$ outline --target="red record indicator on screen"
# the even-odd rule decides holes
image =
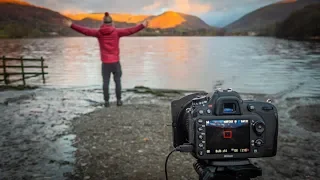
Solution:
[[[224,138],[227,139],[231,139],[232,137],[232,131],[224,131]]]

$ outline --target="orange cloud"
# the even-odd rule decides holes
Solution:
[[[209,3],[203,3],[197,2],[194,0],[175,0],[174,5],[171,7],[169,9],[180,12],[194,14],[200,14],[208,12],[211,10],[212,10],[212,5]]]
[[[74,9],[66,9],[62,11],[59,12],[62,14],[80,14],[87,13],[82,10],[73,8]]]
[[[143,10],[148,11],[152,11],[157,9],[161,6],[161,2],[157,1],[152,4],[147,6],[145,6],[143,8]]]

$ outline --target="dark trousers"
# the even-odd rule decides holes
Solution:
[[[121,81],[122,73],[120,61],[115,63],[102,63],[102,68],[103,84],[103,88],[104,98],[105,102],[109,102],[109,90],[110,76],[112,72],[114,80],[116,87],[116,96],[117,100],[121,100]]]

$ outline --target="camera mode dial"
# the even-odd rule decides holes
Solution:
[[[260,135],[264,133],[263,132],[265,131],[265,126],[264,122],[260,121],[259,121],[255,123],[254,123],[253,127],[256,134]]]

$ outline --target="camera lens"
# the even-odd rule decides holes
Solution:
[[[261,135],[265,130],[265,124],[262,122],[256,122],[254,125],[254,130],[257,134]]]

